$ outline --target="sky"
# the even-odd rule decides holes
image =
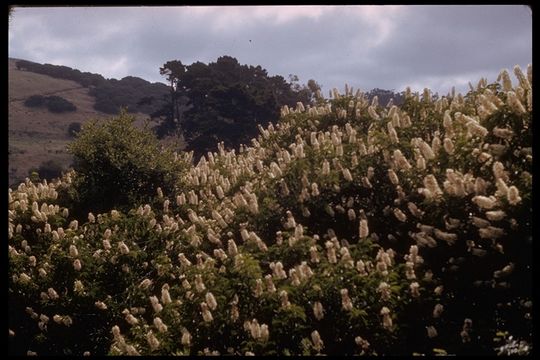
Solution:
[[[524,69],[532,60],[532,10],[524,5],[433,6],[246,6],[108,7],[16,7],[9,24],[9,57],[67,66],[77,69],[101,74],[107,78],[122,78],[126,76],[137,76],[152,82],[165,82],[165,78],[159,74],[159,67],[169,60],[180,60],[185,66],[197,61],[209,63],[224,55],[234,56],[241,64],[260,65],[271,75],[298,75],[301,84],[313,78],[321,85],[324,92],[335,87],[343,91],[345,84],[367,91],[374,88],[403,91],[407,85],[419,92],[425,87],[445,95],[454,85],[458,91],[467,92],[469,80],[475,85],[482,76],[494,82],[501,69],[519,65]]]

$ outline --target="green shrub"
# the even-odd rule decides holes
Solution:
[[[74,156],[74,168],[77,172],[76,185],[82,207],[98,211],[105,211],[113,208],[126,209],[140,202],[149,201],[156,193],[156,189],[160,186],[164,191],[173,192],[182,164],[174,160],[175,156],[172,151],[162,148],[155,136],[149,130],[136,128],[133,124],[135,118],[122,111],[118,116],[105,121],[94,121],[85,125],[74,142],[69,145],[68,149]]]
[[[54,160],[49,160],[44,162],[38,167],[37,171],[41,179],[46,179],[50,180],[54,178],[58,178],[61,176],[62,172],[64,169],[62,165],[58,162]]]
[[[46,98],[40,95],[31,95],[26,101],[25,99],[24,105],[28,107],[41,107],[45,105],[46,103]]]
[[[23,104],[28,107],[41,107],[46,106],[50,112],[59,113],[76,111],[76,106],[72,103],[65,99],[59,96],[50,96],[46,97],[39,95],[31,95]]]
[[[76,111],[76,108],[77,109],[75,105],[69,101],[61,97],[57,96],[50,96],[46,98],[47,102],[47,107],[49,111],[56,113],[71,112]]]

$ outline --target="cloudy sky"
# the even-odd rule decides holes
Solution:
[[[311,77],[321,84],[325,93],[334,86],[342,90],[345,83],[367,91],[376,87],[401,91],[409,84],[415,91],[428,87],[445,95],[454,84],[459,91],[466,91],[468,80],[477,82],[482,76],[493,82],[500,70],[519,64],[523,68],[532,61],[532,12],[527,6],[405,6],[278,6],[202,7],[192,6],[170,7],[99,7],[15,8],[9,27],[9,56],[44,63],[64,65],[118,79],[130,75],[153,81],[164,81],[158,70],[166,61],[176,59],[188,65],[196,61],[212,62],[222,55],[234,56],[241,64],[260,65],[272,75],[296,74],[303,84]]]

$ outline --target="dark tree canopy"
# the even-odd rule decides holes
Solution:
[[[168,119],[163,122],[160,130],[162,134],[175,131],[179,125],[187,141],[189,150],[194,150],[197,156],[213,149],[217,142],[223,141],[226,147],[236,147],[242,143],[248,143],[257,133],[257,124],[265,125],[279,118],[279,107],[286,104],[293,106],[298,100],[308,104],[313,99],[313,91],[318,85],[313,80],[310,87],[287,82],[281,75],[269,76],[266,70],[259,66],[241,65],[235,57],[223,56],[208,64],[197,62],[187,66],[176,60],[167,62],[160,70],[160,74],[165,75],[170,83],[172,96],[172,104],[168,110]],[[180,113],[181,104],[179,104],[181,96],[188,100],[183,103],[185,111]]]

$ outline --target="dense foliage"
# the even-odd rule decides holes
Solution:
[[[157,188],[161,186],[165,191],[172,192],[182,169],[175,161],[175,156],[172,151],[162,148],[156,137],[147,129],[140,129],[132,125],[135,118],[122,111],[120,115],[105,121],[95,121],[85,124],[74,142],[69,145],[68,150],[74,157],[73,167],[77,173],[74,182],[73,191],[68,193],[80,211],[107,211],[115,207],[119,209],[127,210],[133,203],[149,201],[155,194]]]
[[[50,112],[59,113],[76,111],[76,109],[77,109],[75,105],[69,101],[59,96],[50,96],[46,97],[46,105],[47,107]]]
[[[284,104],[292,105],[299,101],[307,102],[311,100],[316,83],[312,80],[313,84],[311,88],[288,82],[281,76],[269,76],[266,70],[258,66],[241,65],[234,57],[222,56],[215,62],[208,63],[196,62],[190,65],[184,65],[178,60],[168,61],[160,70],[161,75],[166,75],[171,87],[171,103],[167,113],[159,113],[166,116],[158,130],[160,134],[172,133],[180,128],[188,143],[188,150],[194,150],[197,156],[211,150],[215,151],[217,142],[223,141],[227,148],[236,148],[242,143],[246,143],[257,134],[257,125],[266,125],[277,118],[279,114],[279,106]]]
[[[32,62],[25,60],[17,60],[16,67],[20,70],[24,70],[46,75],[57,78],[75,81],[82,86],[90,88],[90,95],[94,96],[96,100],[94,107],[97,110],[109,114],[117,114],[122,107],[127,107],[129,112],[139,112],[147,114],[151,114],[160,109],[165,105],[168,100],[169,91],[166,85],[159,83],[151,83],[140,78],[129,76],[120,80],[112,79],[105,79],[102,75],[84,72],[69,67],[49,64],[41,64]]]
[[[59,96],[51,96],[33,95],[25,100],[24,105],[28,107],[46,107],[50,112],[59,113],[76,111],[76,106],[69,101]]]
[[[76,69],[73,69],[67,66],[54,65],[50,64],[41,64],[25,60],[19,60],[15,63],[18,70],[24,70],[46,75],[57,78],[75,81],[85,87],[91,86],[95,86],[107,80],[100,75],[87,72],[82,72]]]
[[[525,76],[518,67],[514,69],[519,82],[513,84],[507,71],[501,72],[500,83],[488,84],[484,78],[465,96],[453,93],[435,100],[427,88],[422,95],[405,91],[403,106],[381,106],[375,97],[370,103],[362,93],[333,91],[332,100],[320,99],[317,107],[283,107],[280,122],[260,129],[260,135],[238,151],[226,151],[223,143],[190,168],[191,152],[175,156],[170,166],[179,166],[176,188],[164,188],[164,182],[155,182],[155,196],[129,210],[85,213],[82,219],[64,205],[61,194],[73,188],[78,173],[68,173],[59,181],[35,184],[28,180],[9,194],[9,300],[10,354],[124,354],[133,355],[236,354],[240,355],[345,354],[529,354],[532,340],[532,87],[532,66]],[[98,127],[89,132],[106,143],[89,141],[81,151],[95,165],[101,153],[120,162],[114,154],[136,151],[136,147],[123,143],[123,135],[113,121],[107,132]],[[119,199],[131,190],[132,173],[104,166],[93,178],[107,177],[95,206],[104,198]],[[151,150],[141,150],[157,163]]]
[[[110,114],[115,114],[119,112],[120,107],[126,107],[129,112],[139,112],[147,114],[151,114],[165,105],[168,101],[169,91],[165,85],[160,83],[150,83],[140,78],[129,76],[120,80],[112,79],[99,84],[90,90],[90,95],[94,96],[96,100],[94,107],[97,110]]]
[[[57,178],[61,176],[63,171],[65,170],[61,164],[54,160],[48,160],[39,165],[37,172],[38,174],[41,179],[53,180],[51,179]]]

